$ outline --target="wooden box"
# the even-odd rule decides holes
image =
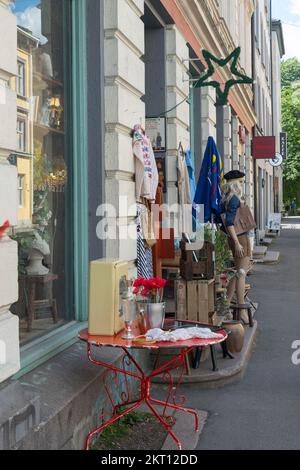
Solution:
[[[210,280],[197,280],[193,281],[179,280],[175,281],[176,314],[176,318],[183,320],[198,321],[200,322],[213,324],[213,319],[215,311],[215,283],[214,278]]]
[[[181,243],[181,249],[180,272],[182,278],[188,281],[195,279],[205,279],[209,280],[214,278],[213,245],[209,242],[199,243],[195,243],[189,244],[183,241]],[[195,256],[196,257],[198,261],[195,260]]]

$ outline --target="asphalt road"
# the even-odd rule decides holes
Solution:
[[[186,393],[188,406],[208,411],[208,420],[200,437],[197,449],[208,450],[249,450],[300,449],[300,367],[292,364],[292,343],[296,340],[300,340],[300,219],[290,219],[286,223],[299,225],[294,229],[284,230],[280,239],[276,240],[270,249],[281,251],[281,263],[274,266],[259,266],[249,280],[254,288],[250,296],[261,305],[256,317],[259,323],[259,329],[256,346],[245,375],[241,382],[218,389],[212,390],[197,389],[197,384],[182,386],[181,391]]]

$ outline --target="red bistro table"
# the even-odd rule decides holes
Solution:
[[[223,338],[213,339],[194,339],[175,342],[157,342],[153,344],[135,343],[129,340],[122,339],[123,331],[114,336],[89,335],[87,330],[82,330],[79,334],[79,338],[87,343],[87,350],[88,358],[92,363],[105,368],[106,370],[102,377],[102,382],[113,409],[112,417],[95,430],[90,432],[86,439],[85,449],[88,450],[90,439],[105,428],[140,406],[145,403],[174,440],[180,449],[182,448],[180,440],[172,431],[171,427],[174,422],[174,418],[166,415],[167,409],[179,410],[194,415],[195,421],[195,432],[199,432],[198,416],[195,410],[184,407],[185,398],[177,394],[185,368],[185,358],[194,348],[205,347],[220,343],[227,339],[227,334],[225,330],[217,331]],[[132,350],[141,349],[156,350],[166,348],[172,348],[178,350],[178,354],[170,361],[158,367],[154,366],[152,372],[146,374],[131,353]],[[98,360],[92,356],[92,346],[101,347],[112,347],[121,348],[124,352],[120,367],[116,367]],[[164,381],[169,383],[169,392],[165,401],[156,399],[151,396],[151,380],[159,375],[163,376]],[[122,374],[125,379],[125,391],[120,393],[120,401],[116,404],[107,382],[108,374],[112,374],[112,378],[116,379],[118,374]],[[174,320],[166,320],[163,328],[168,329],[189,326],[204,325],[197,322]],[[130,390],[128,380],[131,377],[140,381],[140,397],[135,400],[130,400]],[[140,334],[138,324],[134,322],[132,328],[133,333],[136,337]],[[175,386],[172,373],[178,370],[179,375]],[[154,405],[163,406],[163,412],[160,416]],[[127,409],[118,414],[118,410],[127,406]],[[134,367],[137,373],[127,370]]]

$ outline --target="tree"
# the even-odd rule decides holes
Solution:
[[[282,118],[283,130],[288,134],[288,157],[284,164],[284,197],[285,203],[289,203],[292,199],[296,198],[300,206],[300,61],[294,58],[282,62]]]
[[[296,58],[291,58],[284,61],[282,61],[281,71],[282,77],[282,86],[289,86],[292,82],[300,80],[300,63],[298,59]]]

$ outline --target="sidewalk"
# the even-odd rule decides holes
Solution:
[[[251,280],[254,289],[251,294],[253,299],[259,302],[260,307],[257,313],[258,327],[257,344],[243,380],[236,384],[213,390],[202,390],[195,384],[182,386],[181,391],[186,397],[186,406],[208,411],[207,421],[198,443],[198,449],[206,450],[293,449],[300,449],[300,402],[299,398],[300,382],[300,366],[294,366],[291,361],[293,340],[300,340],[300,317],[299,313],[300,297],[300,230],[283,230],[281,238],[274,242],[274,248],[281,252],[281,262],[274,266],[257,266]],[[300,218],[286,221],[300,227]]]

